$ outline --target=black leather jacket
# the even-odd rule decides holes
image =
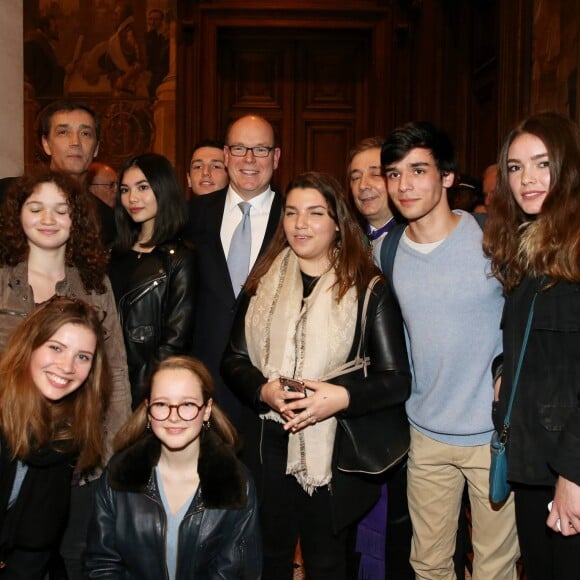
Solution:
[[[169,356],[183,354],[192,355],[195,299],[195,255],[193,250],[178,242],[172,242],[157,246],[152,252],[142,254],[130,280],[122,289],[118,280],[126,281],[123,277],[124,257],[112,254],[109,268],[124,337],[132,395],[132,408],[136,408],[145,396],[144,389],[155,364]]]
[[[367,313],[367,324],[366,353],[370,358],[368,377],[364,378],[357,372],[337,377],[328,382],[345,387],[349,394],[349,407],[337,415],[346,417],[362,415],[376,409],[403,404],[409,398],[411,387],[411,378],[404,336],[403,323],[398,303],[383,280],[375,285],[370,298]],[[259,390],[267,381],[259,369],[253,366],[249,358],[245,334],[245,317],[250,298],[243,294],[236,314],[229,345],[224,354],[221,370],[226,383],[239,398],[258,413],[266,412],[268,407],[259,401]],[[336,466],[336,448],[333,459],[332,492],[333,524],[334,530],[340,530],[364,514],[378,499],[380,478],[363,477],[339,471]],[[365,293],[359,298],[357,327],[348,361],[354,359],[358,347],[361,327],[360,321]],[[259,488],[260,484],[259,474],[254,474]],[[268,445],[263,438],[260,444]],[[408,424],[401,427],[408,429]]]
[[[255,489],[246,469],[213,432],[203,432],[198,470],[200,485],[180,525],[178,543],[176,580],[260,580],[262,568],[262,557]],[[154,471],[160,455],[160,444],[154,435],[148,434],[130,447],[114,456],[98,484],[93,515],[89,529],[85,568],[86,578],[113,578],[117,580],[163,580],[168,578],[165,558],[166,518]]]

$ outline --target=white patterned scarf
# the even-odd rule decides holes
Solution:
[[[245,320],[246,339],[251,362],[270,380],[283,376],[316,380],[328,375],[346,362],[352,347],[357,321],[357,294],[353,286],[338,304],[335,270],[330,270],[321,276],[309,296],[303,299],[303,283],[297,257],[291,249],[287,248],[276,257],[270,268],[260,281],[255,295],[250,301]],[[337,421],[332,417],[311,425],[296,433],[289,433],[288,456],[286,473],[293,475],[307,493],[312,494],[317,487],[328,485],[331,480],[331,464]],[[285,422],[278,412],[271,410],[262,417],[279,422]]]

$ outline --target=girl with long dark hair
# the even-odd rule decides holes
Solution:
[[[129,158],[121,169],[115,211],[117,234],[111,257],[109,273],[115,294],[126,347],[132,395],[132,405],[135,409],[144,399],[148,379],[155,363],[171,355],[191,354],[193,335],[195,288],[194,253],[181,242],[179,235],[186,222],[185,202],[174,169],[164,156],[152,152]]]
[[[501,429],[512,390],[517,363],[521,350],[525,350],[512,410],[507,442],[508,476],[514,491],[516,520],[526,577],[531,580],[571,580],[578,577],[580,560],[580,356],[580,131],[572,121],[559,114],[546,112],[532,116],[522,122],[507,136],[500,153],[497,190],[492,197],[484,240],[485,251],[491,257],[493,272],[502,283],[506,294],[503,322],[503,368],[498,368],[494,412],[496,427]],[[525,330],[531,310],[532,320],[527,346],[523,347]]]

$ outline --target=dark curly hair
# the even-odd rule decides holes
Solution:
[[[84,192],[76,181],[67,175],[47,169],[38,169],[14,180],[10,185],[0,207],[0,266],[14,266],[27,259],[29,248],[28,241],[21,224],[21,212],[25,202],[40,184],[52,183],[62,192],[68,203],[71,220],[71,228],[70,237],[66,245],[66,265],[74,267],[78,270],[86,292],[93,291],[100,294],[105,292],[104,278],[107,270],[108,256],[102,244],[99,226],[96,215],[96,208],[88,194]]]

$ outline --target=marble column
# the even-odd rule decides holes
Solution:
[[[23,0],[2,0],[2,18],[0,18],[0,77],[3,81],[0,111],[0,177],[13,176],[23,173],[24,161],[23,128],[24,124],[23,87]]]

